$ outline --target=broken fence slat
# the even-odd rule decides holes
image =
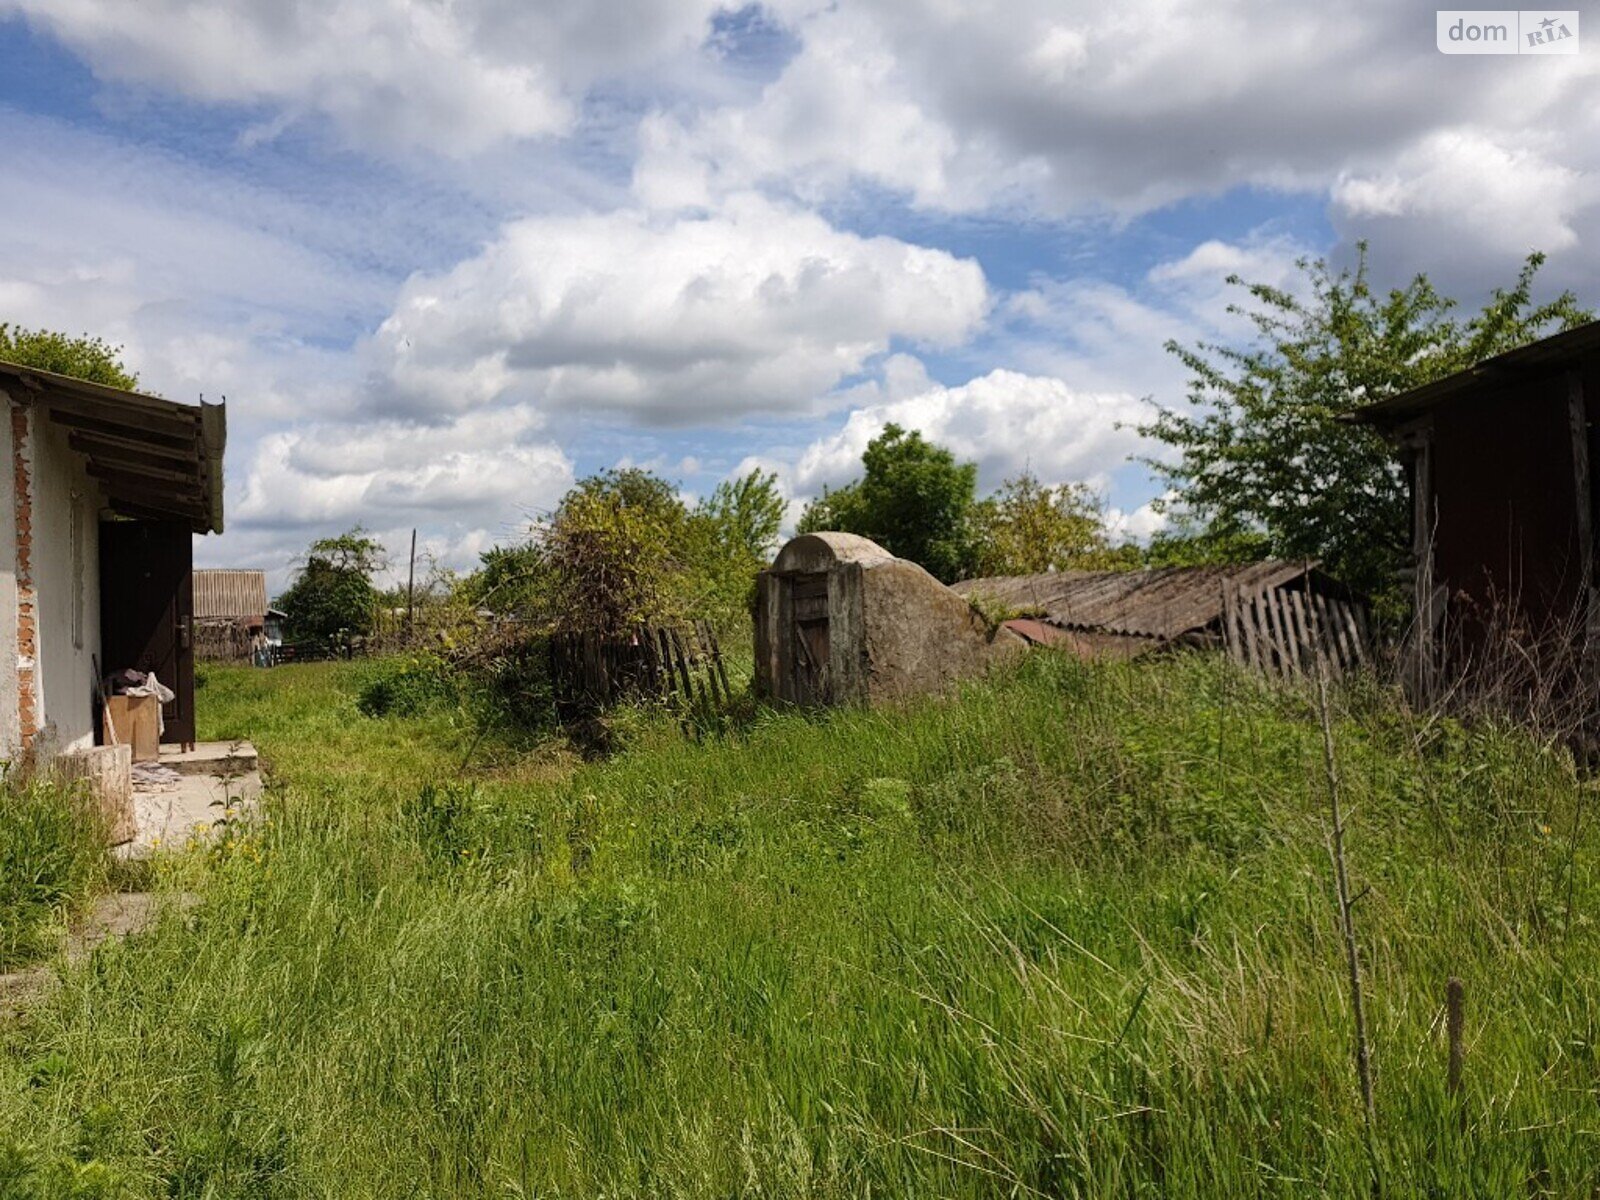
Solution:
[[[711,639],[711,652],[714,666],[722,686],[724,697],[727,702],[732,702],[732,695],[723,657],[720,650],[720,646],[714,630],[707,623]]]
[[[1311,675],[1318,671],[1318,662],[1322,657],[1322,648],[1318,647],[1317,628],[1306,609],[1306,597],[1298,590],[1284,589],[1283,600],[1289,607],[1297,633],[1294,643],[1302,672]]]
[[[1360,650],[1349,615],[1349,604],[1341,597],[1329,597],[1327,601],[1331,621],[1336,628],[1347,671],[1356,671],[1361,665]]]
[[[1343,673],[1344,666],[1334,625],[1329,615],[1327,598],[1316,592],[1307,591],[1306,601],[1316,635],[1318,651],[1325,668],[1330,676],[1336,677]]]
[[[1265,647],[1272,652],[1269,673],[1287,678],[1289,673],[1282,649],[1283,638],[1280,629],[1280,619],[1272,600],[1272,596],[1270,590],[1264,590],[1258,598],[1261,618],[1261,627],[1265,635]]]
[[[683,685],[683,692],[686,700],[693,704],[698,702],[699,695],[688,667],[683,645],[683,639],[675,628],[671,633],[672,643],[676,653],[676,658]]]
[[[1302,673],[1298,650],[1298,640],[1290,608],[1283,593],[1279,588],[1270,593],[1279,617],[1279,632],[1285,662],[1290,676],[1298,679]]]

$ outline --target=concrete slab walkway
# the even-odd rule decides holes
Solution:
[[[192,841],[207,841],[228,818],[254,812],[262,787],[256,751],[249,742],[199,743],[190,752],[163,745],[158,762],[134,764],[133,795],[136,834],[130,842],[114,848],[113,853],[125,859],[145,859],[165,848],[180,849]],[[151,893],[111,893],[98,898],[88,915],[67,934],[64,945],[65,966],[80,966],[104,942],[133,935],[150,926],[158,917],[163,898]],[[0,1020],[16,1017],[41,1000],[59,977],[61,963],[43,962],[9,973],[0,973]],[[185,911],[199,899],[189,894],[164,897]]]
[[[65,966],[74,967],[84,964],[97,947],[110,940],[124,938],[149,928],[159,916],[163,905],[173,905],[182,913],[198,904],[199,897],[188,892],[162,896],[147,892],[106,894],[98,898],[87,916],[67,934],[64,947]],[[9,973],[0,973],[0,1020],[16,1017],[43,999],[60,976],[58,964],[43,961]]]
[[[205,840],[225,819],[253,812],[259,800],[261,784],[256,751],[249,742],[198,743],[191,752],[163,745],[159,761],[154,765],[136,764],[133,791],[136,831],[133,840],[116,849],[120,857],[143,858],[162,848],[180,848],[192,840]]]

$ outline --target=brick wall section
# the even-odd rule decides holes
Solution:
[[[32,516],[33,502],[30,409],[13,403],[10,413],[13,451],[13,471],[16,507],[16,546],[17,638],[20,735],[24,757],[31,751],[38,731],[37,690],[38,623],[37,618],[37,601],[32,578]]]

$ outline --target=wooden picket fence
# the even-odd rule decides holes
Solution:
[[[623,635],[606,637],[593,632],[556,633],[549,638],[550,672],[558,706],[570,711],[594,711],[636,698],[678,698],[689,705],[716,708],[732,698],[726,668],[717,638],[708,621],[696,620],[683,627],[641,625]]]
[[[1289,681],[1315,677],[1323,667],[1333,679],[1372,662],[1373,644],[1367,608],[1361,600],[1308,587],[1304,588],[1280,586],[1252,592],[1224,585],[1224,641],[1232,658],[1269,676]]]

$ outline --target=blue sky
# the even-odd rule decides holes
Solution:
[[[1146,400],[1182,404],[1184,377],[1162,343],[1242,337],[1223,279],[1229,272],[1287,285],[1304,255],[1345,262],[1363,238],[1382,282],[1425,270],[1468,303],[1509,280],[1530,249],[1552,254],[1546,281],[1600,303],[1597,56],[1454,58],[1435,50],[1433,8],[1362,0],[1336,8],[1271,0],[949,3],[938,0],[782,0],[730,10],[709,0],[620,0],[527,4],[498,0],[0,0],[0,136],[9,169],[0,192],[0,320],[102,334],[122,344],[147,387],[178,399],[229,398],[228,533],[196,546],[202,563],[268,567],[278,583],[309,538],[361,522],[398,549],[414,525],[438,562],[461,569],[552,504],[576,476],[622,463],[651,465],[696,494],[753,465],[775,470],[796,503],[850,476],[862,445],[889,419],[916,426],[979,462],[985,487],[1019,470],[1096,485],[1130,536],[1152,531],[1155,484],[1129,457],[1152,452],[1131,428]]]

